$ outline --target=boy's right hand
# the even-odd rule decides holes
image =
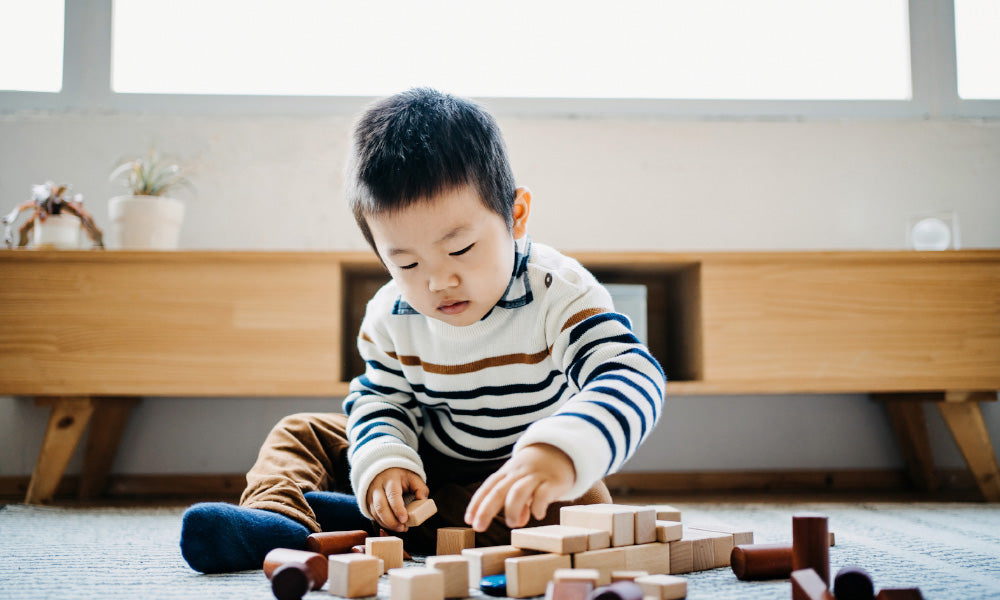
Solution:
[[[379,524],[383,529],[399,532],[404,532],[408,530],[407,522],[408,517],[403,498],[405,494],[412,493],[418,499],[426,499],[429,494],[429,489],[420,476],[409,470],[396,467],[387,469],[376,476],[369,487],[366,498],[369,513]]]

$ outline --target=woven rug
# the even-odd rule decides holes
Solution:
[[[260,570],[224,575],[201,575],[189,569],[180,556],[178,544],[182,508],[52,508],[9,505],[0,509],[0,599],[65,599],[80,600],[120,598],[145,599],[273,599],[268,583]],[[678,504],[687,520],[717,520],[754,530],[757,543],[791,543],[791,514],[800,511],[816,511],[829,515],[830,530],[836,533],[836,546],[830,549],[831,575],[844,565],[862,565],[872,576],[877,588],[918,586],[926,599],[977,599],[1000,598],[1000,507],[981,504],[931,503],[782,504],[758,503]],[[738,581],[729,568],[687,574],[689,599],[789,599],[789,581],[747,582]],[[306,599],[330,598],[325,590],[308,593]],[[379,597],[389,598],[386,576],[382,578]]]

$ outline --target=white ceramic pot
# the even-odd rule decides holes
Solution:
[[[32,231],[32,246],[36,248],[80,249],[81,220],[75,215],[66,213],[61,213],[56,215],[48,215],[44,221],[36,218]]]
[[[173,198],[156,196],[119,196],[111,199],[108,206],[111,225],[109,229],[106,245],[109,249],[138,249],[171,250],[177,248],[180,231],[184,216],[185,208],[183,203]]]

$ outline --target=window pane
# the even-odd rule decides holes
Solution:
[[[955,17],[958,91],[960,98],[971,99],[1000,99],[1000,0],[955,0]]]
[[[48,92],[60,92],[62,85],[64,18],[64,0],[0,0],[0,89],[8,90]]]
[[[115,0],[113,86],[117,92],[332,95],[366,96],[387,94],[415,85],[430,85],[465,95],[488,97],[677,98],[734,99],[907,99],[911,96],[907,1],[903,0],[627,0],[600,3],[547,0],[507,0],[501,3],[478,0],[371,0],[363,1],[285,0],[278,2],[259,0]]]

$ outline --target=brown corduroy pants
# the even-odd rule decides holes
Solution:
[[[287,516],[315,532],[321,531],[316,518],[303,495],[311,491],[334,491],[353,494],[349,477],[347,415],[335,413],[300,413],[283,418],[268,435],[260,451],[256,462],[247,475],[247,484],[240,501],[240,506],[267,510]],[[473,494],[485,479],[502,465],[505,461],[471,462],[447,457],[427,446],[421,446],[419,452],[424,463],[430,495],[438,508],[438,513],[422,525],[402,535],[408,547],[417,552],[435,550],[435,531],[441,527],[463,527],[465,510]],[[568,504],[590,504],[611,502],[611,496],[603,482],[599,481],[578,500],[550,505],[546,518],[540,521],[532,519],[528,526],[558,523],[559,508]],[[509,529],[499,515],[485,532],[477,534],[477,545],[485,546],[509,544]]]

